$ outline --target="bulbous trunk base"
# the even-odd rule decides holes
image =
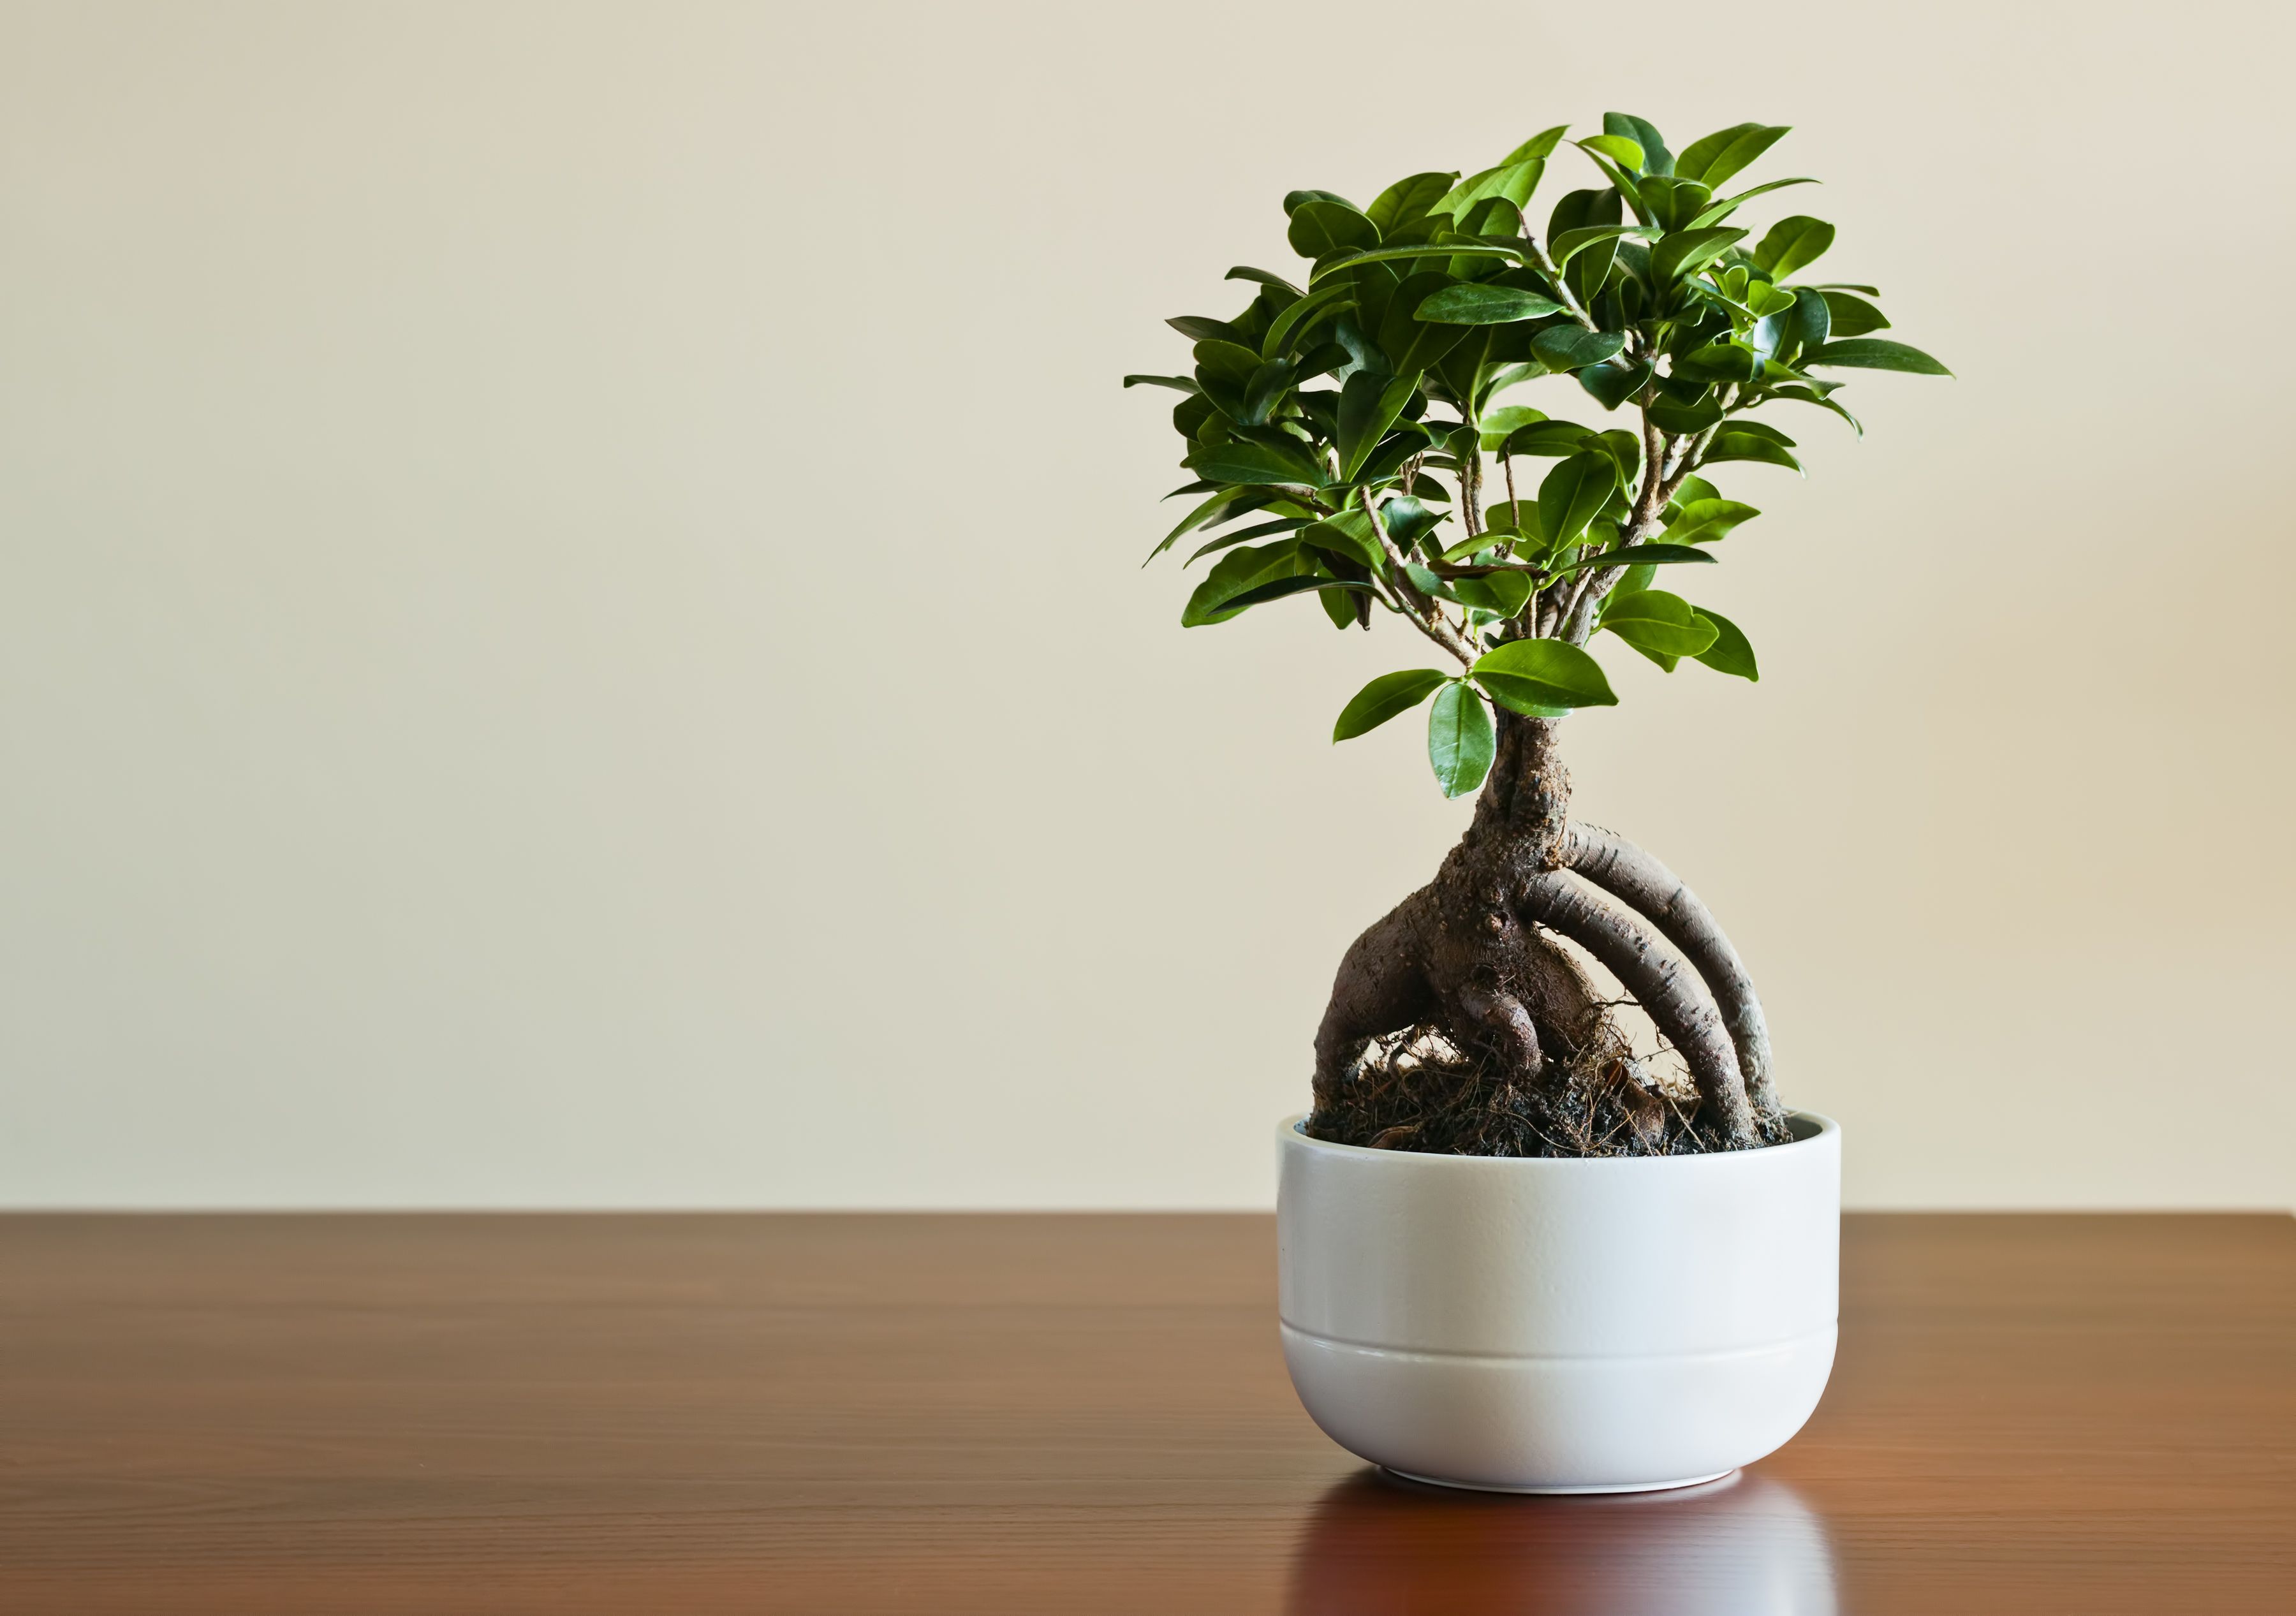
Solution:
[[[1431,881],[1360,937],[1342,961],[1316,1044],[1315,1101],[1308,1129],[1316,1137],[1383,1148],[1496,1155],[1664,1154],[1746,1147],[1786,1138],[1784,1113],[1769,1091],[1767,1032],[1742,967],[1702,905],[1660,865],[1619,838],[1568,823],[1568,779],[1555,754],[1554,722],[1517,718],[1502,726],[1498,755],[1470,827]],[[1617,978],[1688,1067],[1689,1084],[1670,1086],[1634,1054],[1632,1041],[1558,937],[1581,947]]]

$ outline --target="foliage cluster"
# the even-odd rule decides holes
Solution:
[[[1684,659],[1750,681],[1759,676],[1752,646],[1734,622],[1655,584],[1659,568],[1713,563],[1715,546],[1760,513],[1722,494],[1702,472],[1732,461],[1800,468],[1794,439],[1751,412],[1779,402],[1826,410],[1857,428],[1829,373],[1852,368],[1948,374],[1923,351],[1871,333],[1889,327],[1873,286],[1797,280],[1833,243],[1834,226],[1808,215],[1781,218],[1757,239],[1734,218],[1755,197],[1814,181],[1785,177],[1725,194],[1725,186],[1789,131],[1749,122],[1711,134],[1675,154],[1646,119],[1611,112],[1601,134],[1573,141],[1603,182],[1562,196],[1536,235],[1525,212],[1569,126],[1547,129],[1480,174],[1412,174],[1361,207],[1328,191],[1295,191],[1284,199],[1289,245],[1309,264],[1302,284],[1256,267],[1230,270],[1258,292],[1234,319],[1181,316],[1168,323],[1193,344],[1190,374],[1127,376],[1185,394],[1171,414],[1193,480],[1173,493],[1202,496],[1150,556],[1192,535],[1207,536],[1188,562],[1216,558],[1186,603],[1183,625],[1209,626],[1295,595],[1314,595],[1336,628],[1369,627],[1374,607],[1410,623],[1459,666],[1397,671],[1370,682],[1340,713],[1334,741],[1360,734],[1430,700],[1430,760],[1447,796],[1475,790],[1495,755],[1492,705],[1546,718],[1618,699],[1586,643],[1605,632],[1671,672]],[[1594,427],[1496,398],[1517,383],[1563,375],[1630,426]],[[1553,461],[1533,485],[1517,462]]]

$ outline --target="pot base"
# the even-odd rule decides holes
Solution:
[[[1698,1487],[1742,1474],[1737,1468],[1679,1480],[1631,1484],[1543,1487],[1499,1485],[1451,1481],[1402,1471],[1382,1465],[1378,1467],[1383,1473],[1412,1482],[1449,1489],[1525,1496],[1573,1496],[1660,1492]]]

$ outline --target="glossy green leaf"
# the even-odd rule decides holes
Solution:
[[[1416,391],[1419,379],[1415,373],[1388,378],[1360,371],[1343,384],[1339,409],[1338,446],[1342,478],[1352,479]]]
[[[1517,288],[1475,283],[1451,285],[1420,301],[1414,314],[1419,321],[1474,325],[1509,323],[1561,313],[1562,306],[1547,297]]]
[[[1286,451],[1265,443],[1239,440],[1218,445],[1202,445],[1182,462],[1186,467],[1210,480],[1244,485],[1290,485],[1314,488],[1323,487],[1327,480],[1302,447],[1297,451]]]
[[[1631,172],[1639,173],[1644,164],[1644,151],[1636,141],[1620,135],[1606,134],[1587,137],[1573,143],[1584,150],[1607,158]]]
[[[1551,258],[1559,268],[1587,249],[1638,232],[1642,227],[1638,225],[1599,224],[1585,226],[1565,230],[1553,236],[1548,243]]]
[[[1274,291],[1287,294],[1295,299],[1304,294],[1300,289],[1285,279],[1270,272],[1247,266],[1236,266],[1230,268],[1223,278],[1230,280],[1242,280],[1257,283]]]
[[[1669,543],[1644,543],[1581,555],[1554,569],[1557,573],[1615,566],[1649,566],[1691,563],[1713,563],[1718,559],[1709,552],[1693,546]]]
[[[1589,331],[1574,324],[1552,326],[1537,333],[1531,341],[1532,352],[1554,373],[1574,371],[1588,365],[1600,364],[1616,357],[1625,347],[1625,337],[1621,332]]]
[[[1352,210],[1358,210],[1351,201],[1337,193],[1319,189],[1300,189],[1288,193],[1283,199],[1283,206],[1287,217],[1295,214],[1300,208],[1311,201],[1327,201]]]
[[[1645,176],[1640,183],[1641,191],[1659,226],[1668,231],[1684,231],[1699,227],[1698,217],[1710,200],[1710,193],[1704,185],[1674,176]]]
[[[1332,737],[1334,743],[1364,734],[1422,702],[1439,687],[1452,681],[1447,675],[1434,669],[1409,669],[1384,675],[1369,682],[1346,704],[1335,723]]]
[[[1301,560],[1297,544],[1287,538],[1264,546],[1234,548],[1220,559],[1192,593],[1181,617],[1182,627],[1196,627],[1221,621],[1246,608],[1231,603],[1267,582],[1308,575],[1308,564]]]
[[[1799,176],[1771,181],[1731,196],[1715,201],[1689,223],[1691,228],[1702,227],[1720,222],[1748,201],[1770,192],[1792,186],[1820,183],[1812,178]]]
[[[1286,239],[1300,257],[1316,259],[1341,250],[1376,248],[1382,240],[1378,227],[1361,213],[1343,204],[1321,200],[1306,201],[1292,216]]]
[[[1719,397],[1710,393],[1694,405],[1683,404],[1666,398],[1655,399],[1649,407],[1650,419],[1662,431],[1676,435],[1693,434],[1717,423],[1723,418],[1724,409]]]
[[[1554,466],[1543,480],[1538,499],[1541,531],[1556,549],[1575,542],[1620,486],[1618,463],[1609,453],[1597,450],[1575,453]]]
[[[1415,496],[1405,495],[1389,499],[1380,510],[1381,525],[1398,547],[1408,551],[1445,519],[1443,513],[1434,510]]]
[[[1703,464],[1739,462],[1775,464],[1800,472],[1804,470],[1789,447],[1773,436],[1742,430],[1755,423],[1731,422],[1717,434],[1701,460]]]
[[[1789,131],[1791,127],[1774,127],[1745,122],[1703,137],[1681,152],[1675,161],[1675,171],[1679,176],[1698,180],[1714,188],[1754,161]]]
[[[1714,543],[1726,537],[1736,527],[1760,515],[1759,509],[1740,502],[1713,497],[1685,502],[1665,529],[1663,537],[1670,543],[1687,546]]]
[[[1630,366],[1611,364],[1589,365],[1577,373],[1582,387],[1608,410],[1614,410],[1648,385],[1654,373],[1653,367],[1647,360]]]
[[[1250,335],[1240,327],[1230,323],[1201,316],[1185,316],[1171,317],[1165,322],[1168,325],[1195,342],[1212,340],[1230,342],[1247,347],[1252,346]]]
[[[1292,533],[1316,525],[1314,517],[1283,517],[1268,521],[1254,524],[1208,542],[1189,555],[1185,564],[1189,565],[1207,555],[1216,554],[1251,541],[1280,534]]]
[[[1372,530],[1369,517],[1360,510],[1349,510],[1302,529],[1296,536],[1300,543],[1316,548],[1332,552],[1375,570],[1385,568],[1386,552]]]
[[[1540,716],[1578,708],[1616,705],[1618,699],[1596,660],[1582,648],[1557,639],[1539,638],[1509,641],[1478,659],[1472,670],[1472,677],[1505,706]]]
[[[1541,157],[1505,163],[1475,175],[1460,183],[1431,207],[1429,212],[1459,217],[1481,202],[1495,198],[1505,200],[1519,209],[1526,205],[1543,175],[1545,161]]]
[[[1830,340],[1841,340],[1858,336],[1890,327],[1890,322],[1875,305],[1846,291],[1837,290],[1819,290],[1816,294],[1823,299],[1830,316]]]
[[[1695,609],[1695,617],[1716,630],[1716,637],[1704,650],[1692,653],[1698,661],[1721,672],[1758,683],[1759,670],[1753,651],[1744,634],[1729,619],[1708,609]]]
[[[1265,504],[1270,496],[1255,489],[1243,487],[1226,487],[1218,489],[1193,509],[1152,550],[1143,566],[1171,546],[1178,538],[1199,528]]]
[[[1254,606],[1303,593],[1342,591],[1368,595],[1375,593],[1368,582],[1300,574],[1271,579],[1226,599],[1206,622],[1226,621]]]
[[[1570,421],[1554,420],[1535,422],[1514,430],[1506,439],[1504,452],[1512,455],[1559,457],[1577,452],[1593,434],[1587,428]]]
[[[1714,226],[1665,235],[1651,250],[1651,274],[1661,283],[1669,283],[1706,267],[1749,233],[1731,226]]]
[[[1542,422],[1546,419],[1545,413],[1530,406],[1509,406],[1486,411],[1481,419],[1481,447],[1487,452],[1496,453],[1502,448],[1508,434],[1524,427]]]
[[[1718,636],[1718,628],[1679,596],[1662,591],[1644,589],[1624,595],[1613,595],[1604,603],[1600,627],[1641,650],[1665,656],[1695,656],[1714,644]]]
[[[1479,693],[1461,680],[1447,679],[1435,693],[1430,717],[1428,757],[1444,796],[1455,799],[1473,791],[1481,784],[1495,756],[1495,735],[1490,716]]]
[[[1365,267],[1446,254],[1453,256],[1482,257],[1525,262],[1529,248],[1472,240],[1462,236],[1435,244],[1404,244],[1338,255],[1317,263],[1310,275],[1310,285],[1320,286],[1334,275]]]
[[[1398,226],[1424,217],[1451,189],[1459,177],[1456,172],[1430,172],[1413,175],[1387,188],[1370,204],[1365,215],[1384,238]]]
[[[1501,618],[1513,618],[1523,611],[1535,587],[1533,576],[1526,571],[1510,570],[1495,571],[1480,577],[1449,579],[1453,598],[1465,604],[1495,613]]]
[[[1644,176],[1668,176],[1673,173],[1674,160],[1655,127],[1644,119],[1635,115],[1619,112],[1605,112],[1604,129],[1606,134],[1622,137],[1634,143],[1641,154],[1640,168]]]
[[[1191,377],[1133,373],[1123,377],[1123,386],[1128,389],[1144,384],[1172,389],[1192,394],[1199,393],[1201,390],[1196,381]]]
[[[1775,281],[1784,281],[1824,253],[1835,240],[1835,226],[1808,216],[1791,216],[1774,224],[1754,249],[1754,261]]]
[[[1928,354],[1902,343],[1881,338],[1857,338],[1830,342],[1802,356],[1802,365],[1873,369],[1948,376],[1953,373]]]
[[[1290,305],[1272,322],[1258,349],[1264,357],[1275,357],[1288,351],[1296,340],[1324,321],[1352,307],[1354,288],[1343,282],[1326,284]]]

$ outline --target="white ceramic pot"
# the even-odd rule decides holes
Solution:
[[[1796,1112],[1792,1143],[1743,1152],[1663,1158],[1506,1159],[1373,1150],[1311,1140],[1293,1118],[1280,1131],[1279,1308],[1287,1367],[1306,1409],[1329,1436],[1358,1456],[1414,1479],[1489,1489],[1540,1492],[1627,1491],[1692,1485],[1763,1457],[1794,1435],[1816,1406],[1833,1365],[1838,1311],[1840,1130],[1829,1119]]]

